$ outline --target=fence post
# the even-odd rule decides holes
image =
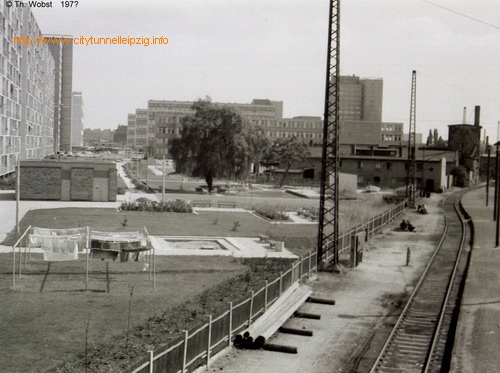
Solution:
[[[154,372],[154,368],[153,363],[154,365],[154,359],[153,357],[154,351],[150,350],[149,352],[148,350],[149,358],[149,373],[153,373]]]
[[[12,287],[14,291],[15,289],[15,272],[16,274],[15,267],[15,248],[16,247],[12,246],[13,250],[12,259],[13,257],[12,274]]]
[[[254,297],[254,292],[252,289],[251,294],[250,305],[249,320],[248,325],[250,326],[252,322],[253,307]]]
[[[186,368],[187,360],[187,355],[188,337],[188,332],[186,329],[184,332],[183,330],[184,338],[184,343],[183,354],[182,373],[186,373],[187,372]]]
[[[303,271],[303,256],[300,256],[299,267],[299,283],[302,283]]]
[[[231,302],[229,302],[229,319],[228,338],[228,345],[230,348],[232,341],[232,326],[233,308],[233,303]]]
[[[311,278],[310,277],[311,267],[311,253],[308,258],[308,264],[307,279]]]
[[[268,280],[266,280],[265,283],[265,297],[264,312],[266,312],[268,307]]]
[[[282,284],[283,274],[284,273],[280,272],[279,285],[279,296],[281,296],[282,292]]]
[[[207,359],[206,364],[207,368],[209,368],[210,360],[211,344],[212,326],[212,315],[208,315],[208,329],[207,348]]]

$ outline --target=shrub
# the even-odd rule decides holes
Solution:
[[[303,207],[297,211],[297,213],[299,216],[303,216],[304,218],[308,218],[314,221],[317,221],[319,218],[319,209],[315,207]]]
[[[274,208],[266,207],[261,207],[256,210],[255,213],[264,217],[271,220],[282,221],[287,221],[291,220],[285,212],[279,210],[277,207],[273,209]]]
[[[394,195],[396,194],[384,194],[382,198],[383,198],[383,201],[389,204],[398,204],[404,201],[405,199],[405,197]]]
[[[16,177],[14,176],[9,176],[0,180],[0,190],[12,190],[16,189]]]
[[[168,201],[162,202],[152,201],[146,198],[141,198],[134,201],[128,202],[126,201],[121,204],[120,209],[123,211],[138,211],[161,212],[192,213],[192,208],[190,204],[184,200],[178,199],[172,201]]]

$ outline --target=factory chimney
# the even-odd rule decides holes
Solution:
[[[475,126],[479,126],[480,124],[480,106],[475,106],[474,115],[474,124]]]

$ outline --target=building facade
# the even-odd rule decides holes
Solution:
[[[83,142],[85,147],[92,147],[99,148],[97,147],[107,146],[112,143],[114,139],[114,135],[115,131],[108,129],[101,130],[103,129],[89,129],[87,128],[83,130]]]
[[[149,100],[147,109],[136,109],[136,112],[128,115],[128,125],[127,136],[129,146],[139,149],[151,148],[155,157],[160,158],[168,154],[168,143],[169,139],[179,136],[182,125],[182,119],[187,116],[195,113],[192,107],[195,101],[188,101]],[[283,102],[264,99],[254,99],[251,103],[247,104],[243,103],[213,103],[216,105],[232,108],[246,118],[252,121],[265,120],[275,120],[282,119],[283,111]]]
[[[339,83],[339,115],[340,121],[348,120],[351,121],[363,121],[382,122],[383,92],[383,80],[380,78],[361,78],[353,75],[351,76],[340,76]]]
[[[83,163],[71,161],[59,160],[32,160],[21,162],[20,185],[20,198],[31,200],[52,200],[75,201],[116,201],[117,191],[117,171],[115,163],[103,162],[90,163],[86,161]]]
[[[11,174],[15,171],[18,160],[23,159],[38,159],[54,153],[58,139],[55,135],[55,129],[54,112],[57,107],[55,103],[57,66],[52,54],[49,44],[40,43],[24,44],[25,38],[43,39],[44,37],[29,7],[7,7],[5,2],[0,2],[0,81],[1,85],[0,98],[0,177]]]
[[[72,110],[71,133],[71,142],[72,148],[79,148],[83,147],[83,141],[84,119],[84,108],[83,101],[82,92],[73,92],[72,103]]]
[[[49,43],[49,47],[55,64],[55,80],[54,103],[54,152],[61,152],[68,153],[72,151],[72,131],[71,127],[72,119],[72,106],[73,90],[72,86],[73,54],[73,44],[71,36],[55,35],[47,35],[54,40],[61,37],[66,42],[54,43]]]

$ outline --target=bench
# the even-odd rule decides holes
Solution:
[[[209,200],[200,200],[196,201],[193,201],[192,204],[193,207],[210,207],[212,206],[212,202]]]
[[[234,201],[228,201],[224,202],[218,202],[218,207],[230,207],[235,208],[237,205],[238,204]]]

